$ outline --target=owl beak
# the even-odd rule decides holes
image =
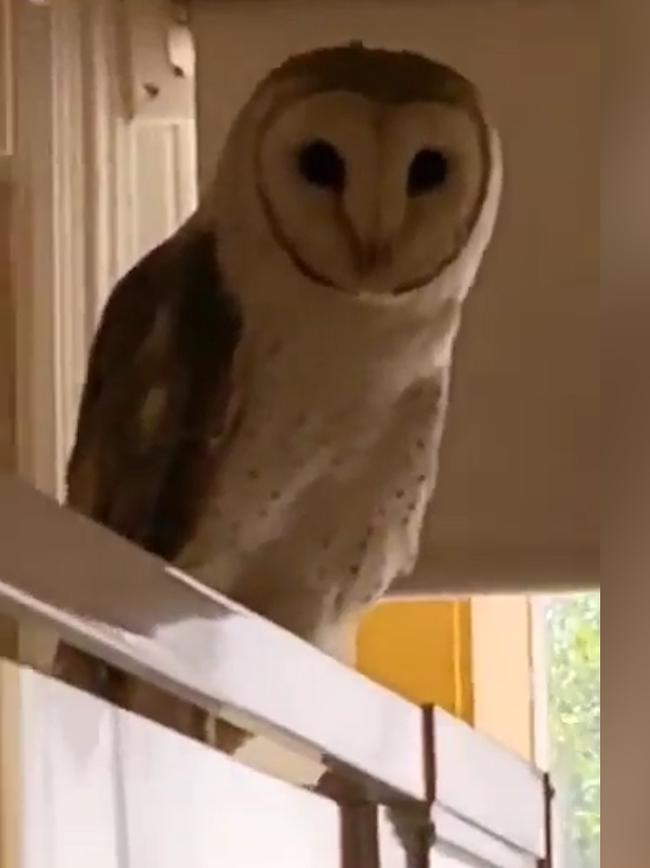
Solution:
[[[365,276],[389,265],[392,259],[392,249],[390,243],[386,241],[374,241],[365,244],[360,248],[359,263],[359,269],[361,274]]]

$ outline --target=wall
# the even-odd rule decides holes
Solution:
[[[533,700],[537,701],[532,661],[531,611],[529,598],[521,596],[496,595],[473,598],[471,605],[471,654],[474,724],[478,729],[521,756],[532,761],[534,757],[534,722]]]
[[[413,600],[380,603],[361,620],[357,637],[357,666],[361,672],[417,704],[436,704],[471,723],[474,719],[472,678],[470,604],[463,600],[453,601]]]
[[[357,636],[357,665],[360,671],[417,704],[434,704],[444,708],[527,760],[534,758],[534,734],[533,705],[535,689],[531,658],[532,650],[530,601],[526,596],[486,595],[465,601],[417,600],[380,603],[361,621]]]
[[[0,472],[8,472],[14,468],[14,373],[13,311],[12,294],[10,283],[10,270],[9,230],[11,191],[8,183],[0,181]]]

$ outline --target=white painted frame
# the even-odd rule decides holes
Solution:
[[[17,464],[19,473],[40,489],[58,497],[62,495],[65,460],[72,441],[87,352],[103,304],[113,283],[142,253],[172,231],[193,208],[196,200],[195,138],[193,121],[182,118],[160,119],[156,126],[128,118],[124,102],[123,36],[119,19],[121,4],[115,0],[57,0],[50,4],[3,0],[13,6],[14,141],[9,170],[15,186],[13,284],[16,288],[17,416]]]
[[[84,318],[63,313],[74,309],[71,288],[83,278],[83,241],[70,230],[72,221],[79,218],[83,182],[79,172],[78,148],[82,141],[78,58],[78,33],[73,28],[66,2],[53,8],[16,1],[14,6],[14,79],[16,88],[15,145],[12,157],[12,176],[15,184],[13,234],[15,268],[12,283],[21,290],[16,292],[17,410],[17,463],[19,471],[42,489],[57,495],[61,494],[67,399],[71,392],[72,360],[80,350],[79,322]],[[35,55],[41,59],[39,64],[32,63]],[[62,243],[66,228],[67,243]]]

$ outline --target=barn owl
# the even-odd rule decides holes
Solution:
[[[475,88],[456,71],[419,55],[353,46],[322,49],[290,58],[262,81],[231,127],[213,180],[192,217],[170,238],[147,255],[118,283],[107,304],[91,352],[68,475],[68,504],[180,567],[198,579],[326,651],[335,653],[338,627],[382,595],[397,577],[412,570],[428,502],[433,494],[447,404],[452,353],[464,302],[493,231],[501,189],[500,146]]]

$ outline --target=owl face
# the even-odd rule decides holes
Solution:
[[[490,186],[499,169],[494,136],[482,114],[474,88],[456,72],[421,56],[355,47],[326,49],[291,59],[265,80],[242,113],[229,138],[220,172],[226,183],[229,214],[224,220],[237,225],[236,236],[259,249],[268,241],[289,269],[311,284],[363,298],[392,299],[408,296],[431,283],[466,250],[489,200],[499,196]],[[492,229],[493,213],[478,244],[474,257],[479,259]]]
[[[474,222],[486,178],[481,131],[474,118],[460,107],[438,103],[416,102],[402,105],[387,105],[354,93],[333,92],[313,95],[291,105],[274,116],[260,138],[258,161],[258,192],[267,219],[277,243],[284,249],[296,268],[313,281],[347,292],[402,294],[428,284],[462,247]]]

